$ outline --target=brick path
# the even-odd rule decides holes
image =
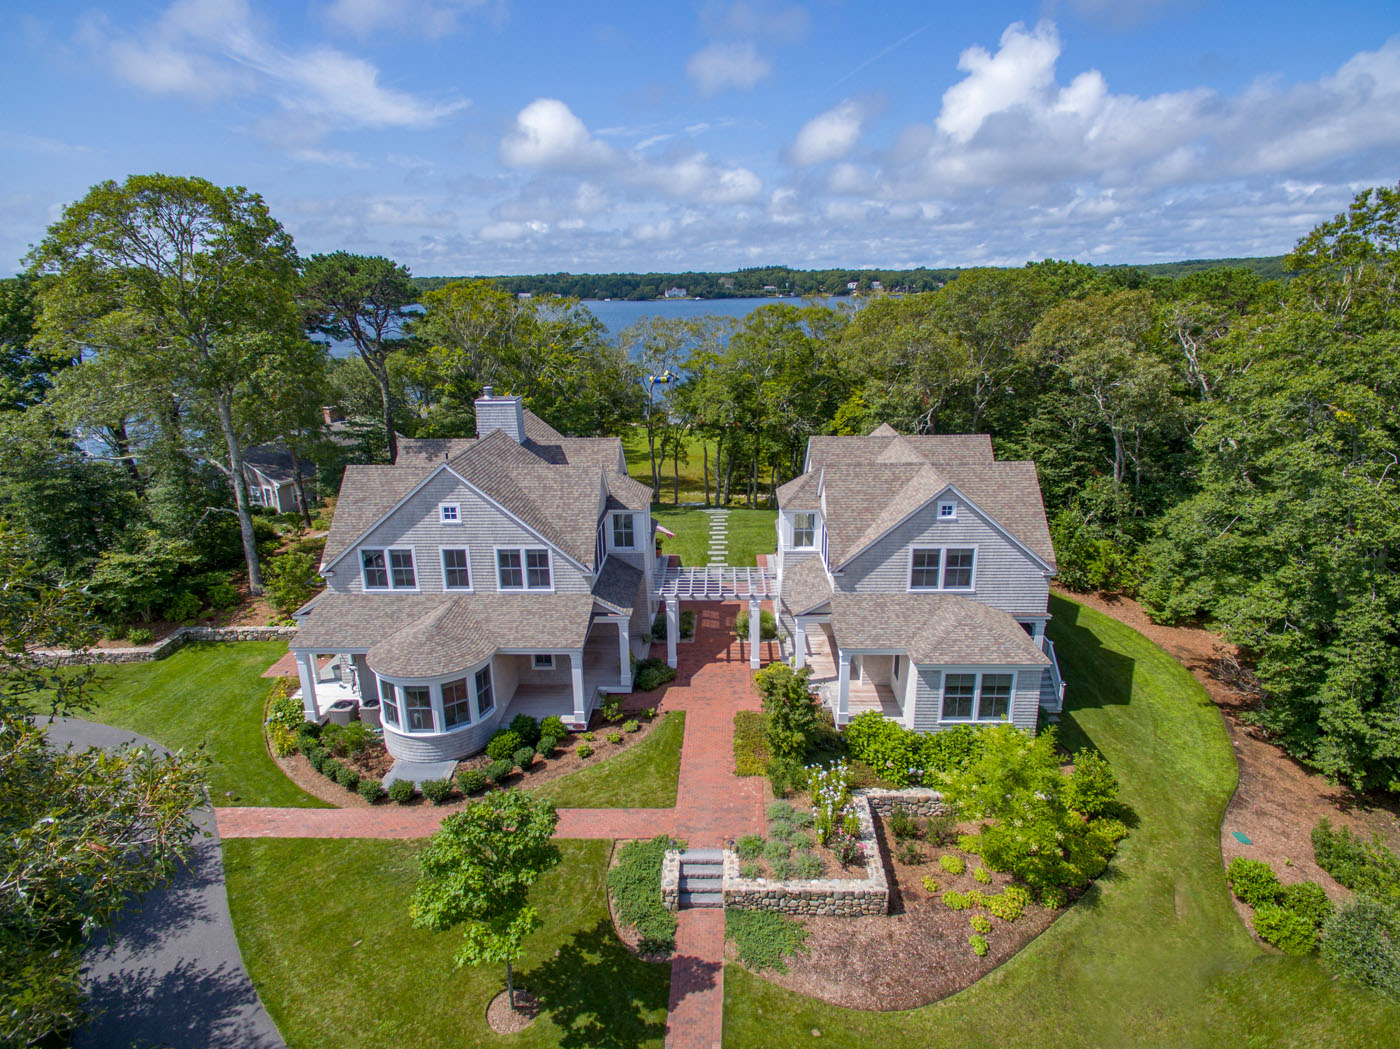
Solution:
[[[721,846],[739,836],[763,831],[764,782],[759,777],[739,778],[732,773],[732,723],[738,710],[758,710],[760,701],[752,683],[747,639],[735,639],[732,627],[739,603],[682,603],[696,613],[695,641],[678,645],[678,677],[662,699],[661,709],[687,711],[676,806],[668,809],[560,809],[559,838],[623,839],[670,834],[694,846]],[[666,1049],[714,1049],[720,1045],[723,997],[723,910],[682,910],[673,965]],[[431,836],[445,814],[430,806],[401,807],[393,804],[359,809],[323,809],[234,807],[215,809],[220,837],[415,838]],[[761,658],[765,664],[779,657],[776,642],[764,642]],[[653,647],[653,655],[665,656],[665,644]]]

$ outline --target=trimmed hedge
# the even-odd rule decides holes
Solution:
[[[851,757],[869,766],[884,781],[898,787],[928,782],[938,773],[958,771],[976,756],[980,746],[979,730],[967,724],[936,733],[923,733],[906,729],[877,711],[866,711],[851,719],[844,732],[844,741]]]
[[[676,679],[676,669],[669,666],[662,658],[649,658],[636,663],[633,679],[633,692],[649,692]]]
[[[499,729],[488,742],[485,749],[488,756],[499,761],[505,761],[510,760],[516,751],[522,748],[524,741],[520,735],[511,729]]]
[[[1226,868],[1226,881],[1238,899],[1256,909],[1264,904],[1277,902],[1281,887],[1272,868],[1266,862],[1235,857]]]

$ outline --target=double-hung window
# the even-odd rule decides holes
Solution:
[[[555,663],[553,654],[537,654],[533,655],[533,668],[537,670],[554,670]]]
[[[445,590],[471,590],[469,559],[469,554],[467,548],[442,548],[442,558]]]
[[[944,675],[943,690],[943,701],[942,720],[967,720],[972,718],[976,687],[977,675],[966,673],[949,673]]]
[[[378,682],[381,701],[381,716],[385,724],[398,728],[401,722],[395,687],[391,683],[382,680]]]
[[[474,681],[477,699],[478,717],[483,718],[494,709],[493,683],[490,665],[489,664],[476,672]]]
[[[389,577],[386,565],[385,551],[381,549],[365,549],[361,551],[363,576],[363,584],[365,589],[389,589]]]
[[[390,549],[388,553],[391,578],[391,585],[393,589],[416,589],[416,574],[413,551],[409,549]]]
[[[1009,716],[1014,684],[1014,675],[1009,673],[946,673],[944,677],[942,717],[943,721],[1005,721]]]
[[[497,550],[498,588],[502,590],[549,590],[553,586],[549,551],[544,548],[503,548]]]
[[[551,570],[549,553],[547,549],[525,549],[526,589],[550,589],[552,585]]]
[[[364,589],[368,590],[385,589],[417,589],[414,555],[412,548],[375,548],[361,550],[361,557]]]
[[[793,515],[793,548],[798,549],[809,549],[815,546],[815,534],[816,514],[812,512],[798,512]]]
[[[629,513],[613,514],[612,522],[613,534],[613,547],[617,549],[630,550],[635,547],[635,535],[634,516]]]
[[[444,724],[445,730],[468,724],[470,720],[469,689],[468,682],[464,678],[442,684],[442,695]]]
[[[972,585],[975,550],[968,548],[950,548],[945,551],[943,582],[943,589],[970,589]]]
[[[939,585],[939,576],[942,550],[938,548],[916,548],[912,550],[910,584],[910,590],[937,589]]]
[[[1013,674],[982,674],[978,708],[978,720],[1006,720],[1009,714],[1012,689]]]
[[[430,733],[434,731],[434,727],[430,688],[426,686],[409,686],[403,688],[405,729],[411,733]]]

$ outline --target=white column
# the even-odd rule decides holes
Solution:
[[[795,618],[794,653],[793,667],[799,670],[805,666],[805,656],[806,636],[805,621],[801,618]]]
[[[750,600],[749,607],[749,641],[750,653],[749,664],[751,668],[758,668],[760,664],[761,624],[761,606],[759,600]]]
[[[570,651],[572,688],[574,707],[574,722],[586,725],[588,714],[584,689],[583,650],[579,649]]]
[[[316,657],[315,653],[300,652],[296,654],[296,659],[303,696],[303,705],[306,718],[313,721],[319,720],[319,709],[317,705],[315,681],[316,674],[315,665]]]
[[[677,598],[667,597],[666,605],[667,665],[672,668],[678,667],[677,644],[680,630],[679,603]]]
[[[625,619],[617,619],[619,642],[620,678],[623,691],[630,691],[632,684],[632,675],[629,630],[629,621]]]
[[[838,701],[835,721],[838,726],[845,725],[849,720],[850,664],[850,655],[844,651],[839,651]]]

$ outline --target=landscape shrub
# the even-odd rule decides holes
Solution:
[[[553,735],[543,735],[535,749],[536,754],[544,758],[549,758],[554,756],[558,747],[558,741]]]
[[[762,836],[755,834],[750,834],[740,837],[735,844],[735,850],[740,859],[751,860],[756,859],[762,854],[765,842]]]
[[[908,786],[912,782],[911,770],[916,768],[914,748],[916,734],[909,732],[877,711],[865,711],[851,719],[846,727],[844,736],[847,748],[852,757],[870,766],[882,779],[896,787]]]
[[[580,759],[587,759],[594,753],[592,745],[584,743],[575,748],[575,752]]]
[[[202,574],[194,582],[194,587],[197,593],[201,594],[204,604],[215,611],[230,609],[238,604],[239,598],[237,589],[223,572],[215,571]]]
[[[363,799],[372,804],[378,801],[384,796],[385,792],[380,781],[373,777],[361,777],[356,790]]]
[[[919,822],[903,805],[894,805],[889,816],[889,824],[891,832],[897,841],[901,841],[918,837],[921,832]]]
[[[1005,887],[1001,893],[992,895],[981,894],[980,904],[994,916],[1009,923],[1018,919],[1024,912],[1025,907],[1030,903],[1030,894],[1025,888],[1013,884]]]
[[[974,934],[969,937],[968,942],[975,954],[979,957],[985,956],[988,952],[989,948],[987,940],[981,934]]]
[[[1316,862],[1340,884],[1360,894],[1395,903],[1400,903],[1400,858],[1384,844],[1384,840],[1378,832],[1369,843],[1358,838],[1346,827],[1334,830],[1329,820],[1323,816],[1311,834]]]
[[[397,803],[406,803],[412,800],[415,794],[415,788],[413,783],[407,780],[396,780],[388,787],[388,795],[391,800]]]
[[[499,786],[510,776],[514,767],[508,759],[498,759],[490,762],[485,769],[485,773],[488,779]]]
[[[786,839],[793,849],[799,851],[811,849],[814,844],[813,838],[795,827],[791,827],[789,838]]]
[[[130,643],[135,646],[143,646],[151,643],[154,639],[154,634],[151,629],[144,627],[135,627],[130,630],[129,637]]]
[[[788,859],[791,854],[791,846],[785,841],[775,838],[771,838],[765,844],[763,850],[763,856],[771,863],[780,859]]]
[[[362,721],[353,721],[346,725],[341,725],[333,723],[326,725],[322,732],[321,741],[329,749],[338,756],[343,757],[360,755],[374,738],[368,726]]]
[[[812,669],[809,665],[796,671],[786,662],[775,662],[755,673],[754,682],[762,698],[764,745],[771,760],[802,763],[817,740],[820,705],[810,685]]]
[[[162,612],[163,617],[168,621],[178,623],[186,623],[196,618],[203,607],[203,602],[196,594],[188,590],[181,590],[174,594],[165,606]]]
[[[1277,899],[1280,905],[1309,921],[1314,929],[1320,932],[1322,926],[1335,910],[1335,906],[1320,884],[1309,881],[1304,881],[1284,886]]]
[[[945,845],[954,838],[956,830],[956,817],[944,809],[925,819],[924,827],[926,840],[935,845]]]
[[[528,772],[534,763],[535,753],[533,746],[526,745],[519,748],[513,752],[511,760],[522,772]]]
[[[936,894],[939,890],[939,883],[931,875],[926,875],[921,878],[921,883],[926,892],[931,895]]]
[[[811,879],[820,878],[824,872],[824,865],[819,857],[813,853],[804,851],[797,854],[792,861],[792,870],[795,877],[803,879]]]
[[[849,768],[843,761],[824,768],[815,766],[809,769],[808,785],[812,803],[814,826],[818,841],[827,846],[834,832],[843,827],[847,818],[852,817]]]
[[[924,859],[924,854],[921,842],[915,837],[898,842],[896,850],[896,856],[900,863],[912,866],[922,863]]]
[[[298,737],[293,731],[280,724],[272,723],[267,725],[269,744],[274,755],[278,757],[285,757],[295,752],[298,748]]]
[[[676,916],[662,905],[660,890],[661,868],[666,850],[683,848],[683,844],[663,835],[649,840],[631,841],[619,850],[617,864],[608,872],[607,881],[618,921],[623,925],[636,929],[641,938],[640,947],[645,952],[668,952],[675,947]]]
[[[540,723],[528,715],[520,714],[513,717],[508,726],[508,730],[514,732],[521,741],[521,745],[533,748],[538,743],[542,736],[542,728]]]
[[[776,880],[788,880],[793,877],[793,866],[789,859],[780,857],[769,861],[769,865],[772,877]]]
[[[423,780],[418,787],[422,794],[435,805],[443,804],[450,798],[453,792],[453,784],[448,778]]]
[[[963,874],[966,869],[965,861],[959,856],[949,854],[945,854],[939,857],[939,865],[946,872],[955,876]]]
[[[980,893],[973,892],[965,893],[949,890],[943,893],[943,902],[949,908],[955,910],[963,910],[971,908],[975,903],[974,897],[979,897]]]
[[[916,763],[924,772],[924,781],[929,781],[935,775],[955,772],[965,767],[979,752],[981,733],[976,727],[969,725],[961,725],[935,733],[915,733],[917,740]]]
[[[1097,751],[1083,749],[1075,754],[1073,771],[1065,788],[1065,799],[1067,806],[1088,818],[1098,817],[1115,804],[1119,791],[1119,784],[1108,762]]]
[[[297,724],[296,730],[299,736],[307,736],[313,739],[319,739],[324,727],[318,722],[312,721],[303,721]]]
[[[307,761],[318,773],[322,773],[326,762],[333,760],[333,758],[328,751],[318,743],[314,743],[306,753]]]
[[[650,692],[676,679],[676,669],[669,666],[662,658],[648,658],[637,662],[632,683],[634,692]]]
[[[844,826],[836,829],[829,838],[827,844],[839,862],[844,866],[851,866],[865,859],[865,846],[853,831]]]
[[[640,722],[635,719],[628,719],[623,723],[622,728],[625,733],[634,733],[640,730]]]
[[[1226,879],[1235,896],[1252,908],[1257,908],[1263,904],[1276,902],[1281,888],[1276,875],[1268,863],[1236,856],[1226,868]]]
[[[725,914],[725,937],[734,943],[741,962],[755,972],[770,968],[781,973],[787,973],[785,958],[806,949],[807,931],[800,921],[782,913],[770,911],[728,910]]]
[[[620,698],[614,695],[610,695],[603,700],[600,708],[600,712],[604,720],[610,723],[619,721],[622,717],[622,702]]]
[[[464,795],[474,795],[483,791],[487,784],[487,777],[481,769],[469,768],[457,772],[457,785]]]
[[[1273,902],[1263,902],[1254,910],[1253,919],[1254,929],[1261,939],[1290,954],[1309,954],[1316,948],[1318,935],[1316,926],[1306,917]]]
[[[694,634],[695,614],[693,610],[682,610],[679,614],[680,636],[679,640],[693,640]],[[664,642],[667,638],[667,626],[664,608],[654,619],[650,635],[650,639],[655,642]]]
[[[985,867],[979,866],[972,871],[972,878],[980,884],[989,885],[993,880],[989,871]]]
[[[1323,926],[1321,956],[1323,963],[1330,972],[1374,989],[1392,999],[1400,1001],[1400,908],[1372,897],[1358,895],[1335,911]]]
[[[782,821],[770,822],[768,829],[770,836],[776,840],[786,841],[790,842],[793,837],[799,833],[796,827],[790,823]]]
[[[315,595],[319,581],[317,569],[317,560],[307,553],[287,553],[267,559],[262,569],[264,582],[269,603],[284,615],[289,615],[305,604]]]
[[[605,736],[608,743],[616,745],[622,743],[623,739],[623,734],[619,732],[610,732]]]
[[[107,620],[125,622],[134,620],[149,621],[158,609],[166,607],[177,594],[187,589],[186,583],[192,568],[198,564],[199,556],[193,544],[181,539],[167,539],[152,530],[135,535],[131,549],[105,550],[87,573],[84,589],[91,600],[95,613]],[[133,643],[145,644],[132,636]]]
[[[353,791],[357,789],[359,781],[359,772],[352,767],[345,765],[340,765],[336,772],[335,778],[337,783],[348,790]]]
[[[522,747],[523,741],[519,734],[509,729],[499,729],[489,740],[485,749],[488,756],[496,760],[510,760],[515,752]]]
[[[760,639],[765,640],[772,640],[777,638],[777,621],[772,611],[764,609],[760,613]],[[750,617],[747,605],[737,613],[735,624],[735,635],[742,640],[747,640],[749,633],[749,627]]]
[[[291,682],[285,678],[278,678],[270,688],[267,720],[284,726],[295,731],[299,730],[301,725],[307,724],[302,703],[291,695]]]
[[[777,797],[785,797],[802,788],[807,783],[809,776],[808,770],[798,762],[790,759],[771,759],[767,767],[767,774],[773,794]]]
[[[581,740],[585,742],[593,742],[596,737],[595,733],[591,731],[583,731],[580,736]]]
[[[753,862],[746,862],[740,865],[740,876],[745,879],[757,879],[760,875],[760,869],[758,864]]]
[[[992,927],[990,921],[984,914],[973,914],[970,918],[970,926],[974,932],[985,934],[990,932]]]
[[[567,739],[568,731],[559,715],[549,715],[542,720],[539,725],[541,737],[551,736],[558,740]]]
[[[127,639],[131,628],[130,624],[123,621],[118,621],[105,626],[103,631],[105,635],[109,640],[118,641]]]
[[[649,707],[642,710],[643,717],[648,720],[651,720],[655,718],[657,711],[657,707]]]
[[[782,800],[776,800],[768,805],[765,812],[766,818],[771,825],[780,823],[796,826],[799,818],[798,810],[790,803]]]

